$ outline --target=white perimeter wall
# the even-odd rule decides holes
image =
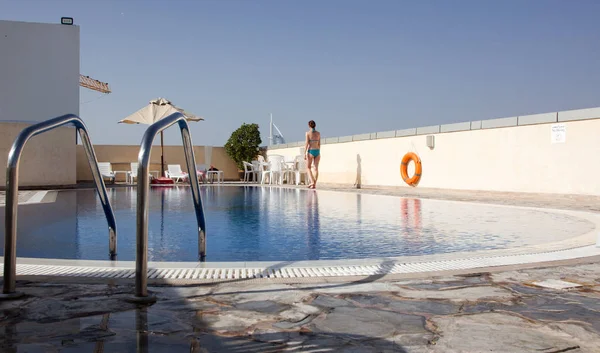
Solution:
[[[404,154],[410,151],[415,152],[420,156],[423,168],[422,179],[417,187],[474,190],[600,195],[600,108],[471,122],[404,130],[325,139],[321,147],[320,182],[326,183],[355,184],[359,169],[362,185],[409,186],[404,183],[400,175],[400,163]],[[276,146],[268,150],[268,155],[277,154],[291,158],[299,153],[302,143],[294,143],[287,146]],[[557,143],[551,143],[551,128],[558,123],[566,126],[566,141]],[[427,135],[435,135],[435,146],[432,150],[426,146]],[[411,162],[409,166],[409,176],[415,170]]]
[[[5,169],[8,152],[18,133],[28,125],[68,113],[79,114],[79,83],[80,35],[78,26],[8,21],[0,20],[0,137],[0,188],[5,184]],[[22,169],[20,180],[21,185],[59,185],[74,184],[76,180],[76,149],[75,130],[71,128],[64,128],[65,131],[54,131],[43,134],[48,136],[36,136],[28,143],[21,163]],[[37,175],[26,172],[39,170]]]

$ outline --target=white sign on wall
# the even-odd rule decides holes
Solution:
[[[553,124],[551,127],[551,143],[555,144],[556,143],[564,143],[566,140],[566,125],[564,124]]]

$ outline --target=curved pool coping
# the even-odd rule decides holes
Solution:
[[[157,281],[210,282],[243,279],[287,279],[291,280],[322,279],[334,277],[371,276],[400,275],[404,274],[421,275],[451,271],[476,271],[483,268],[490,268],[528,265],[581,259],[600,255],[600,247],[596,246],[600,224],[600,214],[591,212],[537,207],[504,205],[479,202],[430,199],[443,202],[486,204],[495,207],[505,207],[563,214],[587,220],[594,225],[594,229],[584,234],[554,242],[511,248],[427,255],[355,259],[284,261],[192,262],[148,262],[148,276],[150,284]],[[133,279],[135,275],[135,261],[80,260],[34,258],[17,258],[17,279],[56,278],[84,279],[88,281],[112,279]],[[0,276],[3,276],[3,260],[0,266]],[[402,197],[394,195],[376,195],[381,196]],[[336,192],[345,191],[326,190]]]

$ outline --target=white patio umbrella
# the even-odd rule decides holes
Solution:
[[[156,98],[158,99],[151,100],[148,105],[127,117],[119,121],[119,123],[136,124],[145,124],[150,125],[176,112],[182,113],[188,121],[197,121],[204,120],[204,118],[197,116],[185,111],[182,109],[173,105],[170,101],[164,98]],[[163,133],[161,130],[161,175],[164,175],[164,152]]]

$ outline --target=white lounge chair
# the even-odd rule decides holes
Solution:
[[[137,178],[138,168],[138,163],[130,163],[130,169],[132,169],[128,172],[127,173],[126,177],[126,181],[128,184],[132,184],[133,183],[133,179]]]
[[[126,182],[132,184],[133,184],[134,179],[137,179],[138,175],[138,169],[139,163],[135,162],[136,163],[130,163],[130,168],[131,170],[127,172],[126,178]],[[153,176],[150,172],[149,175],[150,179],[153,179]]]
[[[188,173],[182,171],[181,166],[178,164],[169,164],[168,166],[168,170],[165,171],[165,176],[174,180],[175,184],[181,180],[185,181],[188,177]]]
[[[100,172],[101,176],[104,178],[108,178],[113,182],[111,183],[115,183],[116,174],[112,171],[111,163],[109,162],[99,162],[98,165]]]

